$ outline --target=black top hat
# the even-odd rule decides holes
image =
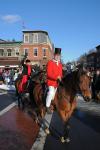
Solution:
[[[61,48],[55,48],[55,50],[54,54],[59,54],[60,56],[61,52]]]
[[[28,59],[26,59],[26,63],[29,63],[31,61]]]

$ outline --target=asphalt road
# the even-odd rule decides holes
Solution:
[[[96,150],[100,150],[100,108],[100,104],[97,104],[93,102],[87,103],[80,101],[77,109],[73,116],[70,120],[69,123],[71,127],[69,134],[71,141],[69,144],[62,144],[59,139],[56,136],[52,135],[48,135],[46,138],[46,140],[44,146],[44,150],[56,150],[54,149],[61,150]],[[16,98],[14,93],[9,93],[5,91],[0,91],[0,111],[1,111],[5,108],[12,103],[16,101]],[[53,123],[56,124],[55,128],[57,129],[58,127],[58,131],[62,130],[61,120],[59,123],[59,118],[57,121],[57,115],[53,115],[52,120]]]
[[[13,93],[6,92],[8,91],[0,90],[0,111],[1,111],[5,108],[12,103],[16,101],[15,93],[11,92]]]
[[[51,134],[46,137],[45,145],[44,146],[44,150],[56,150],[54,149],[61,150],[100,150],[100,132],[97,131],[97,129],[100,129],[100,117],[98,121],[97,120],[96,122],[94,117],[90,119],[89,116],[87,118],[88,122],[84,122],[83,118],[78,118],[77,113],[77,111],[75,115],[76,116],[71,117],[70,122],[69,120],[70,129],[69,131],[70,143],[61,143],[59,139],[56,135],[54,137],[54,134]],[[61,123],[57,121],[57,117],[55,114],[53,118],[51,123],[53,127],[53,123],[55,124],[54,126],[56,130],[58,130],[60,133],[62,129],[62,125],[59,124]],[[94,125],[91,124],[93,123]]]

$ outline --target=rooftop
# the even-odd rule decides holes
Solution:
[[[47,31],[39,30],[23,30],[23,33],[44,33],[48,35],[48,32]]]

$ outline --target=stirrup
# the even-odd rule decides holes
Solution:
[[[49,128],[47,126],[45,129],[45,133],[48,134],[50,134]]]
[[[49,106],[48,108],[47,106],[46,110],[47,114],[52,114],[52,112]]]

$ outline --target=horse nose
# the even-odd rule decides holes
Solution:
[[[85,101],[88,102],[91,100],[91,97],[85,97]]]

